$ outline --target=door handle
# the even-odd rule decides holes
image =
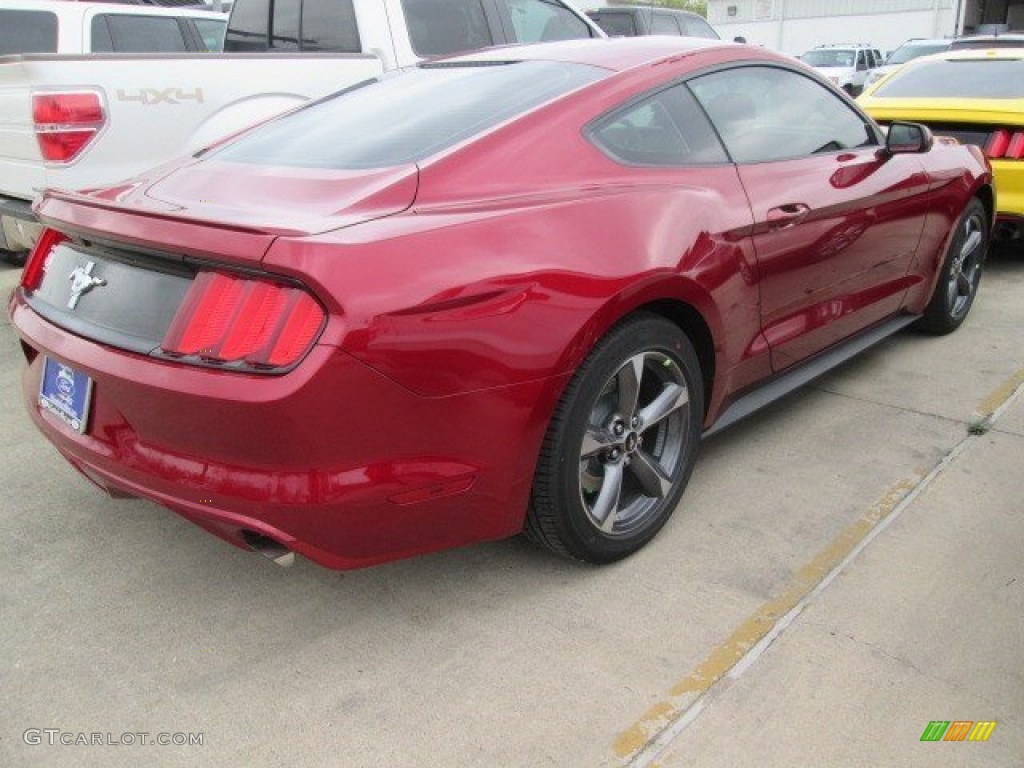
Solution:
[[[801,203],[791,203],[772,208],[767,211],[767,221],[771,229],[779,229],[794,226],[802,221],[809,214],[811,209],[808,205]]]

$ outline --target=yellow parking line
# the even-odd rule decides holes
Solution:
[[[670,688],[666,699],[651,706],[637,722],[619,734],[613,742],[614,753],[626,764],[633,763],[666,730],[680,723],[697,702],[775,628],[778,621],[792,611],[803,601],[859,547],[863,545],[876,528],[919,492],[975,438],[968,437],[957,446],[928,474],[903,480],[890,487],[870,508],[806,564],[796,572],[780,594],[762,605],[704,659],[693,671]],[[985,417],[994,417],[1013,397],[1024,389],[1024,368],[990,394],[976,409]]]

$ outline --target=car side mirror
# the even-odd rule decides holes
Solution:
[[[905,122],[893,122],[889,127],[886,140],[886,150],[889,155],[924,153],[929,151],[934,143],[934,136],[929,128],[921,124]]]

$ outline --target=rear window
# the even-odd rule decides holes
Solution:
[[[57,49],[57,16],[50,12],[0,9],[0,55],[6,55],[36,53],[55,53]]]
[[[93,18],[91,27],[93,52],[147,53],[154,52],[183,52],[188,49],[181,29],[176,18],[137,15],[99,14]]]
[[[392,73],[338,94],[266,124],[215,153],[216,159],[253,164],[332,169],[362,169],[395,166],[419,161],[557,97],[608,75],[606,70],[584,65],[542,61],[424,65],[412,70]]]
[[[222,48],[227,52],[264,51],[273,49],[361,53],[361,44],[352,0],[274,0],[247,0],[233,8]]]
[[[897,71],[874,92],[873,97],[890,98],[937,98],[1014,99],[1024,98],[1024,60],[1014,59],[995,59],[969,60],[945,60],[922,62]]]

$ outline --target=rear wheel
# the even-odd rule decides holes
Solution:
[[[967,317],[977,292],[987,251],[989,238],[987,214],[983,204],[976,198],[971,199],[957,223],[955,232],[945,257],[933,295],[918,324],[923,331],[938,335],[947,334],[957,329]]]
[[[611,562],[630,555],[649,542],[670,517],[691,474],[698,448],[703,414],[703,388],[698,361],[692,345],[676,325],[656,315],[639,314],[618,325],[596,345],[571,382],[551,422],[540,454],[526,526],[527,536],[559,554],[594,563]]]

